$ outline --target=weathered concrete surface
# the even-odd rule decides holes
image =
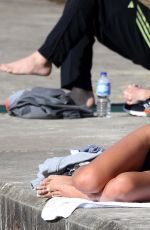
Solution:
[[[91,118],[75,120],[25,120],[11,117],[6,114],[0,114],[0,213],[1,217],[0,222],[0,230],[52,230],[63,229],[68,230],[77,229],[81,230],[88,229],[92,230],[101,229],[136,229],[150,229],[149,210],[145,209],[112,208],[106,209],[82,209],[76,210],[67,220],[63,219],[48,223],[42,220],[40,216],[45,200],[37,198],[35,193],[30,189],[30,181],[35,178],[39,164],[49,157],[69,154],[69,149],[84,146],[91,143],[108,147],[127,133],[142,125],[149,123],[149,118],[141,118],[129,116],[124,113],[113,113],[111,119],[105,119]],[[62,11],[62,6],[43,0],[0,0],[0,22],[1,27],[0,40],[0,62],[8,62],[29,54],[39,47],[49,31],[58,19]],[[150,86],[149,79],[150,75],[148,71],[115,54],[104,47],[96,43],[94,48],[93,79],[93,88],[100,72],[99,71],[104,69],[108,71],[112,82],[112,102],[123,102],[122,91],[129,83],[137,83]],[[0,75],[0,104],[3,104],[6,97],[15,91],[26,88],[31,88],[36,86],[53,87],[59,87],[59,70],[54,67],[53,73],[50,77],[46,78],[34,76],[12,76],[2,73]]]

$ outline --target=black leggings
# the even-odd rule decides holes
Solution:
[[[61,66],[61,84],[62,88],[70,89],[74,86],[88,90],[92,90],[91,78],[92,56],[92,49],[95,37],[103,44],[121,55],[150,70],[150,28],[149,24],[150,20],[150,10],[136,0],[132,1],[128,0],[68,0],[65,6],[64,11],[62,16],[39,50],[39,51],[49,62],[54,63],[57,67]]]

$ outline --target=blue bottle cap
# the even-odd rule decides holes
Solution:
[[[103,76],[101,75],[106,76],[107,76],[107,72],[100,72],[100,76]]]

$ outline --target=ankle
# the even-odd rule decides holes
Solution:
[[[89,108],[93,106],[95,103],[94,95],[92,91],[90,91],[83,89],[75,87],[73,87],[70,93],[71,98],[72,98],[77,105],[85,105]]]
[[[36,63],[44,66],[51,65],[51,63],[49,63],[47,59],[38,51],[35,52],[31,55],[33,58],[35,62]]]

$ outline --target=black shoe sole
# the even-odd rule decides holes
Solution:
[[[128,110],[124,108],[124,111],[133,116],[144,117],[148,116],[147,115],[144,111],[142,112],[140,111]]]

